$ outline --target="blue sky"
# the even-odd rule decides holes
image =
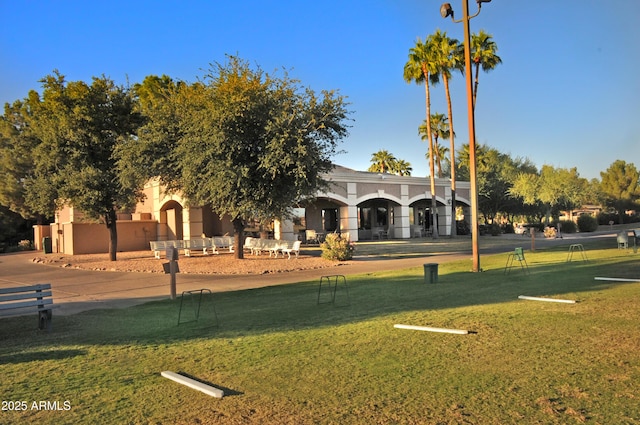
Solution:
[[[349,136],[340,147],[347,152],[334,158],[336,163],[359,170],[369,168],[371,154],[383,148],[412,164],[415,176],[427,176],[426,146],[416,131],[425,116],[424,87],[405,83],[402,74],[410,47],[438,29],[462,41],[463,27],[439,16],[440,0],[336,1],[134,1],[22,1],[0,0],[0,100],[2,104],[26,97],[30,89],[41,90],[38,80],[57,69],[70,80],[90,81],[92,76],[106,75],[121,84],[141,82],[145,76],[165,74],[191,83],[204,74],[211,63],[224,61],[225,53],[236,54],[268,71],[284,68],[314,90],[337,89],[349,98],[353,120]],[[640,165],[640,0],[495,0],[484,4],[481,14],[471,21],[472,33],[482,29],[493,35],[504,63],[491,73],[481,74],[476,111],[477,143],[485,143],[515,157],[528,157],[539,167],[546,163],[557,167],[577,167],[582,177],[595,178],[618,158]],[[457,73],[451,83],[456,147],[468,142],[464,76]],[[447,113],[443,85],[432,88],[432,112]],[[458,18],[461,14],[461,0],[450,0]],[[476,10],[475,1],[470,0],[471,14]]]

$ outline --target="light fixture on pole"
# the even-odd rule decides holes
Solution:
[[[463,22],[464,32],[465,70],[468,108],[469,146],[470,196],[471,194],[471,219],[473,263],[473,271],[477,272],[481,271],[480,265],[479,246],[478,209],[478,200],[476,158],[475,119],[474,113],[473,100],[470,35],[469,20],[480,13],[482,3],[492,1],[490,0],[476,0],[478,7],[478,12],[469,17],[469,11],[468,0],[462,0],[463,12],[463,19],[456,21],[454,18],[454,12],[449,2],[441,5],[440,12],[443,18],[451,17],[452,21],[456,23]]]

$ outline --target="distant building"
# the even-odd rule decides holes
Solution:
[[[430,211],[431,205],[430,178],[402,176],[357,171],[337,165],[326,177],[330,184],[327,191],[318,193],[315,199],[294,209],[295,216],[293,220],[276,220],[271,227],[265,228],[249,225],[246,232],[279,239],[295,239],[306,240],[307,230],[314,231],[320,238],[330,232],[347,233],[353,241],[383,238],[402,239],[427,236],[437,226],[439,235],[449,235],[452,226],[450,179],[436,179],[436,222],[432,223]],[[208,206],[190,207],[179,194],[166,194],[157,180],[151,180],[144,186],[145,200],[139,203],[132,214],[120,215],[118,222],[118,251],[149,250],[149,242],[156,240],[176,240],[197,238],[203,235],[208,237],[234,233],[230,217],[220,216]],[[78,254],[108,252],[109,234],[103,223],[88,223],[72,206],[56,212],[55,222],[48,226],[35,226],[37,245],[45,235],[52,238],[52,252]],[[468,182],[456,182],[456,203],[463,211],[465,219],[470,223],[470,186]]]

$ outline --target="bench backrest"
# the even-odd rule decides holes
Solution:
[[[18,310],[38,308],[39,309],[46,309],[45,306],[53,304],[51,286],[51,284],[47,283],[45,284],[38,284],[29,286],[6,288],[0,288],[0,315],[21,314]],[[9,310],[12,312],[5,312]]]

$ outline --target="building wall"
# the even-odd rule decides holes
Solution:
[[[322,218],[322,209],[338,210],[337,219],[339,231],[349,233],[352,240],[358,240],[358,208],[371,202],[385,206],[390,212],[393,208],[394,222],[386,225],[390,237],[409,238],[414,233],[411,227],[411,208],[417,205],[427,209],[431,203],[430,179],[426,178],[361,172],[337,166],[326,178],[330,181],[328,192],[318,193],[317,199],[306,207],[306,228],[323,232],[326,223]],[[220,217],[207,206],[188,206],[179,194],[166,194],[157,180],[151,180],[144,188],[145,199],[138,203],[130,220],[118,220],[118,251],[143,250],[149,249],[149,241],[200,237],[204,233],[207,237],[234,233],[230,217]],[[108,252],[109,237],[108,230],[103,224],[82,223],[82,214],[68,207],[56,213],[56,223],[52,224],[50,230],[53,241],[54,252],[63,252],[69,254],[97,253]],[[452,220],[450,203],[451,199],[450,181],[446,179],[436,179],[436,195],[439,233],[443,235],[449,234]],[[457,197],[458,205],[468,206],[470,187],[469,182],[457,182]],[[273,235],[278,239],[294,237],[291,223],[278,223],[276,228],[281,234]]]
[[[51,232],[54,236],[53,248],[55,252],[72,255],[102,253],[108,253],[109,247],[109,232],[104,224],[96,223],[63,223],[51,225]],[[149,242],[157,239],[155,221],[117,221],[118,240],[117,251],[133,251],[150,249]]]

